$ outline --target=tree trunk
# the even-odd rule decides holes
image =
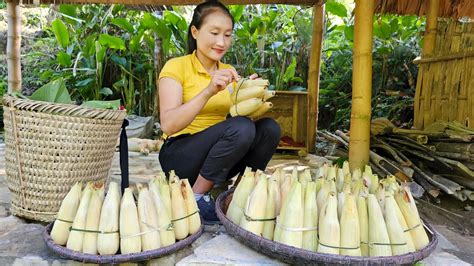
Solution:
[[[7,54],[8,76],[8,92],[21,92],[22,85],[21,72],[21,63],[20,59],[21,53],[21,10],[19,5],[17,1],[7,2],[7,21],[8,25],[7,46]]]

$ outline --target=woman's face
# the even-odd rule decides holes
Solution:
[[[207,15],[203,22],[200,29],[193,26],[191,30],[193,36],[196,40],[197,48],[197,52],[212,60],[219,61],[230,47],[232,39],[232,29],[233,27],[231,18],[222,12],[217,11]]]

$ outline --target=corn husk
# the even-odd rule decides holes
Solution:
[[[99,227],[101,210],[104,198],[104,188],[102,183],[100,185],[92,189],[90,202],[88,208],[85,229],[91,231],[98,231]],[[97,245],[98,233],[89,232],[85,232],[84,235],[83,246],[82,251],[83,253],[97,255],[98,251]]]
[[[343,191],[344,183],[345,179],[344,174],[344,172],[342,168],[337,168],[336,185],[337,192],[339,193]]]
[[[403,230],[406,238],[408,249],[411,250],[415,251],[416,249],[414,245],[410,231],[408,230],[408,226],[402,213],[400,209],[397,204],[395,209],[398,221],[402,227]]]
[[[337,215],[337,198],[334,192],[329,193],[325,204],[320,212],[319,221],[319,237],[318,252],[322,253],[335,254],[339,254],[340,252],[339,248],[340,244],[340,226]]]
[[[171,220],[171,216],[168,216],[166,209],[167,208],[161,198],[159,186],[156,182],[150,182],[150,187],[151,197],[153,201],[157,214],[158,219],[157,220],[158,226],[160,230],[160,243],[161,247],[169,246],[175,243],[176,239]]]
[[[304,210],[303,227],[309,230],[303,231],[303,239],[302,248],[316,252],[318,245],[318,237],[317,233],[318,223],[318,214],[316,198],[316,183],[314,182],[307,183],[304,195]]]
[[[243,215],[243,211],[245,206],[248,195],[250,194],[254,187],[254,174],[251,170],[251,168],[247,167],[243,175],[241,180],[234,191],[232,200],[227,210],[226,215],[230,220],[236,224],[239,224],[241,219]]]
[[[138,213],[140,224],[141,237],[141,241],[142,251],[154,250],[160,248],[160,237],[157,214],[155,207],[148,188],[138,184],[137,186],[139,190],[138,203]]]
[[[356,200],[352,193],[345,194],[345,198],[340,221],[340,227],[341,231],[340,236],[340,255],[357,256],[361,256],[360,241],[360,228],[358,212]]]
[[[88,208],[92,191],[93,183],[87,183],[86,187],[82,193],[80,203],[73,223],[72,228],[78,230],[71,230],[67,242],[66,246],[67,248],[78,252],[82,252],[83,243],[84,235],[84,231],[76,231],[79,230],[84,230],[85,228]]]
[[[414,246],[410,247],[408,244],[408,240],[406,235],[405,235],[403,227],[399,221],[397,215],[397,211],[398,207],[396,202],[393,196],[388,196],[385,200],[385,219],[390,240],[392,252],[393,255],[399,255],[415,251]]]
[[[75,183],[70,190],[62,202],[52,229],[51,233],[51,237],[56,244],[61,245],[65,245],[68,239],[70,231],[69,230],[72,225],[74,219],[78,209],[81,197],[82,187],[82,183]]]
[[[406,222],[414,244],[416,250],[419,250],[428,245],[429,239],[424,229],[414,200],[409,189],[408,185],[404,184],[400,188],[399,192],[395,194],[395,199],[404,217]]]
[[[262,237],[264,223],[263,219],[274,218],[272,217],[265,217],[267,201],[268,196],[267,189],[267,178],[261,174],[255,187],[248,197],[246,203],[245,210],[240,222],[240,227],[257,235]]]
[[[328,167],[328,169],[326,177],[327,180],[333,180],[334,182],[334,192],[336,192],[336,187],[335,182],[336,180],[337,170],[336,166],[332,166]]]
[[[185,202],[188,218],[189,230],[189,234],[193,234],[195,233],[200,229],[201,225],[201,219],[200,219],[198,207],[190,184],[188,180],[189,179],[182,179],[181,182],[181,191]]]
[[[164,205],[165,206],[169,217],[172,217],[172,212],[171,195],[169,183],[164,172],[160,172],[155,182],[158,182],[159,186],[157,186],[159,190],[160,194],[160,197]]]
[[[107,195],[104,200],[100,216],[99,231],[106,232],[98,234],[97,241],[97,250],[100,255],[113,255],[117,253],[119,249],[120,242],[119,233],[119,222],[120,200],[120,193],[119,189],[118,184],[114,182],[110,182],[108,190]]]
[[[133,188],[125,188],[120,208],[120,221],[119,225],[120,235],[120,246],[121,254],[127,254],[132,253],[141,252],[142,248],[141,238],[140,233],[140,225],[137,206],[136,206],[133,194]]]
[[[317,195],[317,203],[318,211],[321,212],[323,208],[324,205],[326,204],[328,195],[332,192],[335,193],[336,189],[335,188],[335,184],[334,180],[329,180],[325,179],[320,190]],[[337,212],[337,198],[336,200],[336,214]],[[319,216],[320,218],[320,213]]]
[[[281,235],[278,240],[280,242],[287,245],[302,248],[303,232],[301,231],[295,231],[291,229],[299,229],[303,227],[303,221],[302,217],[304,216],[303,196],[302,195],[303,193],[301,184],[296,180],[292,188],[289,193],[287,199],[285,210],[286,213],[283,215],[283,219],[278,221],[281,231]]]
[[[349,163],[348,161],[344,161],[343,164],[342,168],[344,176],[351,175]]]
[[[175,174],[173,170],[170,173],[170,188],[171,194],[172,214],[173,226],[175,234],[176,239],[181,240],[187,237],[189,230],[189,225],[187,217],[186,219],[187,213],[187,208],[183,196],[181,192],[180,180]]]
[[[279,196],[280,198],[278,181],[272,176],[272,177],[268,179],[267,190],[267,202],[265,210],[265,214],[264,217],[268,219],[277,217],[277,202],[279,202]],[[273,240],[274,231],[275,227],[275,220],[264,221],[262,236],[268,239]]]
[[[359,220],[360,236],[360,241],[361,255],[365,257],[369,257],[368,241],[369,243],[369,236],[368,217],[367,202],[368,188],[363,188],[356,201]]]
[[[386,224],[383,217],[382,211],[378,202],[377,198],[373,194],[369,194],[367,198],[368,213],[369,221],[368,225],[369,229],[369,256],[373,257],[376,256],[391,256],[392,254],[390,243],[390,241],[387,230]]]

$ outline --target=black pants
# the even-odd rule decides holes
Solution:
[[[236,175],[243,172],[246,166],[251,167],[254,171],[258,169],[264,170],[276,149],[280,139],[281,131],[279,125],[272,119],[268,118],[264,118],[254,122],[247,117],[237,116],[226,120],[195,134],[187,134],[167,139],[160,150],[159,159],[163,171],[168,174],[170,170],[175,170],[176,174],[181,178],[188,178],[192,185],[200,174],[208,180],[221,184]]]

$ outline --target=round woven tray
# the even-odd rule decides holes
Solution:
[[[62,104],[36,101],[5,95],[3,100],[5,135],[5,158],[7,183],[12,195],[10,211],[14,214],[29,219],[47,222],[53,221],[63,199],[72,186],[77,182],[85,182],[90,181],[103,182],[107,179],[122,124],[126,115],[126,111],[89,108],[68,104]]]
[[[51,239],[50,233],[52,229],[53,223],[51,223],[45,227],[43,234],[43,238],[48,248],[61,257],[85,263],[108,264],[114,264],[130,262],[137,262],[144,261],[161,257],[174,253],[190,245],[201,236],[204,230],[204,225],[202,224],[198,231],[192,235],[171,245],[157,249],[138,253],[110,255],[92,255],[74,251],[60,245],[58,245]]]
[[[233,190],[229,190],[221,194],[216,201],[216,207],[217,215],[229,234],[253,249],[280,260],[292,264],[314,264],[318,263],[331,264],[371,265],[389,265],[412,264],[425,258],[434,250],[438,242],[437,234],[427,231],[430,241],[428,245],[419,251],[396,256],[382,257],[361,257],[337,255],[328,254],[313,252],[303,249],[297,248],[269,240],[258,236],[248,231],[241,228],[226,217],[225,213],[229,204],[233,194]],[[431,232],[435,232],[429,224],[425,223]]]

